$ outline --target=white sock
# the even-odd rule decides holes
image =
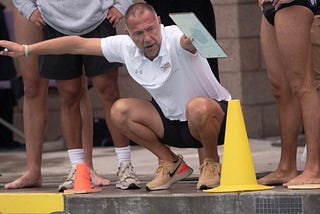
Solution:
[[[115,147],[115,151],[118,159],[119,164],[123,162],[131,162],[131,153],[130,144],[129,146],[123,147]]]
[[[70,161],[72,166],[76,166],[79,163],[83,163],[84,161],[84,150],[82,149],[71,149],[67,151],[69,152],[68,153]]]

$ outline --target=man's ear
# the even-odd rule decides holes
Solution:
[[[159,24],[161,24],[161,20],[160,16],[157,16],[157,17]]]

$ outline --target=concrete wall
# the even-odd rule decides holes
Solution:
[[[216,16],[217,30],[218,41],[227,53],[228,57],[224,59],[219,59],[219,65],[222,83],[231,93],[234,99],[240,99],[245,120],[247,131],[249,137],[267,137],[279,135],[277,116],[277,110],[275,101],[271,94],[266,75],[265,68],[260,49],[260,37],[259,33],[260,25],[261,13],[256,0],[212,0]],[[57,93],[53,90],[49,94],[49,118],[47,138],[51,140],[61,135],[59,118],[60,112],[59,101]],[[130,78],[126,73],[125,69],[121,68],[119,75],[119,84],[122,97],[132,96],[146,98],[150,96]],[[92,88],[90,91],[94,108],[94,115],[103,117],[103,113],[102,108]],[[21,100],[15,110],[15,126],[22,128],[22,102]],[[118,32],[123,34],[123,24],[118,27]],[[10,4],[10,1],[4,0],[0,1],[5,2]]]

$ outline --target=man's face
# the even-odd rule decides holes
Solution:
[[[139,49],[143,50],[145,56],[151,60],[153,60],[158,54],[160,49],[161,43],[161,33],[160,22],[159,18],[155,16],[155,14],[148,10],[145,10],[144,13],[137,17],[132,16],[128,18],[127,24],[127,28],[129,35],[133,41]]]

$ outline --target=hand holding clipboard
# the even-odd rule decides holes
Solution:
[[[210,34],[195,15],[194,13],[190,12],[187,12],[183,13],[170,13],[169,15],[171,18],[180,29],[186,36],[191,37],[194,39],[193,44],[195,47],[203,57],[208,58],[218,58],[227,57],[226,53],[216,41]]]

